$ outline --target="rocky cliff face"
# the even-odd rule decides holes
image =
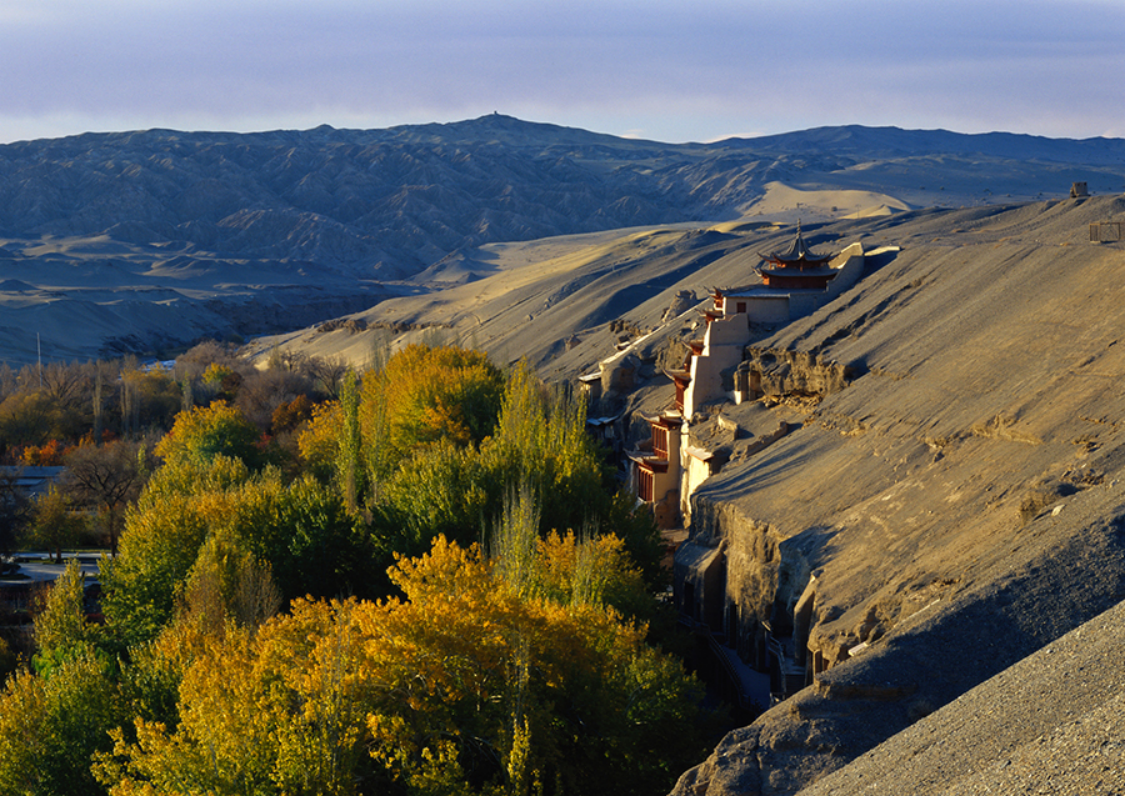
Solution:
[[[767,349],[757,346],[748,346],[738,371],[746,374],[746,380],[756,394],[771,396],[790,396],[801,395],[823,397],[842,391],[855,376],[854,368],[839,363],[825,362],[805,351]]]
[[[750,358],[764,367],[784,361],[772,388],[822,395],[799,428],[755,457],[728,466],[699,490],[696,515],[706,521],[697,533],[726,542],[726,595],[747,609],[738,619],[740,637],[753,639],[763,621],[802,650],[812,685],[726,738],[709,760],[681,778],[679,793],[786,793],[804,787],[1125,598],[1125,435],[1125,405],[1116,384],[1125,364],[1119,341],[1125,305],[1109,286],[1125,263],[1123,245],[1092,245],[1086,241],[1089,222],[1125,216],[1125,199],[1018,207],[1001,213],[952,215],[947,238],[923,240],[935,219],[917,218],[896,228],[910,245],[842,298],[757,344]],[[823,364],[837,364],[851,375],[843,390],[832,389]]]

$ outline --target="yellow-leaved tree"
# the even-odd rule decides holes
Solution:
[[[482,352],[451,346],[433,348],[422,344],[412,344],[392,356],[383,371],[364,381],[361,410],[370,444],[384,446],[387,450],[386,464],[393,466],[418,447],[441,439],[460,445],[479,442],[493,431],[503,388],[503,376]],[[373,439],[380,426],[386,431],[383,441]]]
[[[86,622],[84,607],[83,574],[73,559],[48,593],[35,622],[36,653],[33,658],[34,672],[22,671],[9,678],[0,694],[0,794],[88,794],[98,789],[91,772],[92,754],[110,749],[108,731],[125,721],[129,713],[118,682],[113,676],[114,662],[98,648],[99,628]]]
[[[262,434],[243,414],[238,408],[221,401],[217,401],[207,406],[196,407],[188,411],[179,413],[171,430],[156,447],[155,453],[167,462],[190,460],[208,462],[216,456],[225,456],[240,459],[251,468],[257,468],[265,463],[264,453],[258,444]]]
[[[575,590],[584,580],[579,562],[588,554],[614,565],[615,547],[561,537],[541,544],[526,589],[513,589],[505,580],[500,562],[438,537],[428,555],[399,561],[391,576],[405,597],[383,601],[299,601],[254,632],[237,625],[194,646],[194,659],[184,668],[176,728],[139,720],[134,735],[117,733],[114,753],[100,757],[99,779],[115,792],[241,793],[258,792],[342,793],[406,791],[457,793],[556,791],[627,793],[664,791],[704,751],[698,687],[677,662],[644,645],[645,630],[594,598],[598,590]],[[594,544],[592,555],[575,549]]]

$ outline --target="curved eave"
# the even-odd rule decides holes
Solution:
[[[795,266],[805,268],[819,268],[830,262],[835,256],[833,255],[821,256],[809,256],[805,255],[797,256],[791,256],[774,253],[759,253],[760,258],[764,261],[775,265],[782,268],[791,268]]]
[[[787,278],[818,278],[825,277],[829,279],[835,278],[838,274],[837,270],[829,268],[817,268],[801,269],[797,270],[789,268],[763,268],[757,270],[760,275],[772,277]]]

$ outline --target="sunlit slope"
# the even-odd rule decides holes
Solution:
[[[755,787],[796,791],[1125,598],[1125,402],[1120,389],[1125,353],[1120,344],[1125,308],[1118,285],[1125,270],[1125,245],[1089,243],[1089,224],[1125,217],[1125,199],[1104,199],[1023,205],[1005,210],[920,214],[884,229],[899,234],[905,246],[897,256],[831,305],[755,344],[768,358],[800,353],[800,362],[847,365],[853,382],[841,392],[825,397],[793,433],[756,456],[734,460],[700,489],[701,516],[713,516],[709,533],[726,540],[728,594],[743,607],[793,606],[806,588],[815,596],[806,643],[832,665],[813,686],[732,736],[680,786],[726,791]],[[765,562],[758,552],[773,549],[781,558]],[[1026,698],[1017,689],[1010,696],[1013,708]]]
[[[254,349],[264,353],[274,346],[291,347],[322,355],[341,355],[360,362],[375,342],[384,339],[390,327],[399,343],[425,338],[481,347],[503,363],[526,357],[538,367],[562,352],[572,337],[588,343],[585,356],[595,362],[613,343],[605,328],[610,322],[624,320],[647,329],[657,326],[673,295],[684,289],[703,299],[708,287],[742,285],[758,281],[752,267],[758,262],[755,245],[764,242],[760,224],[732,225],[741,232],[722,232],[707,225],[686,225],[554,238],[518,244],[494,244],[444,259],[418,278],[430,289],[420,295],[389,300],[365,312],[351,316],[368,330],[307,331],[257,340]]]

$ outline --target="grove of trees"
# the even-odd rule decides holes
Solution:
[[[117,555],[101,559],[102,623],[88,622],[80,573],[72,564],[36,609],[33,646],[19,664],[8,646],[0,647],[0,676],[10,671],[0,695],[0,791],[7,793],[666,793],[680,772],[700,760],[721,719],[702,707],[701,687],[676,658],[653,645],[662,552],[652,518],[621,493],[585,426],[585,406],[559,387],[545,386],[524,363],[503,372],[478,351],[411,345],[362,373],[280,357],[258,373],[212,343],[168,370],[77,368],[89,378],[43,401],[17,389],[23,374],[0,374],[14,389],[0,402],[0,435],[9,434],[4,406],[40,407],[39,437],[7,437],[10,460],[55,442],[69,476],[34,515],[31,526],[67,530],[67,518],[98,516]],[[75,419],[52,409],[66,395]],[[108,413],[112,394],[121,412]]]

